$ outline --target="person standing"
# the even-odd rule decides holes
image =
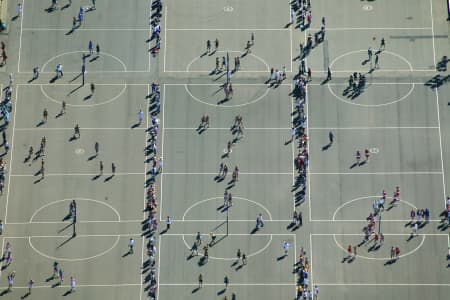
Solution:
[[[289,247],[289,243],[286,241],[284,241],[283,244],[284,256],[287,256],[288,255]]]
[[[172,218],[171,220],[170,216],[167,216],[166,221],[166,230],[167,232],[170,228],[172,223]]]
[[[329,144],[332,145],[334,140],[334,135],[332,131],[329,131],[329,135],[328,133],[329,139]]]
[[[92,55],[93,54],[94,46],[92,40],[90,40],[88,44],[88,47],[89,55]]]
[[[99,153],[99,143],[97,142],[95,142],[94,147],[95,152],[95,156],[97,156]]]
[[[75,292],[76,282],[74,277],[70,277],[70,293],[74,293]]]
[[[199,274],[198,279],[199,286],[198,287],[199,289],[203,287],[203,278],[202,274]]]
[[[132,254],[134,253],[134,245],[135,243],[133,238],[130,238],[128,245],[129,247],[129,252],[127,253]]]
[[[142,110],[139,110],[138,115],[137,113],[138,117],[138,124],[140,125],[142,123],[144,116],[144,114]]]
[[[101,160],[99,163],[100,176],[104,174],[103,173],[104,168],[103,163]]]
[[[327,72],[327,81],[330,81],[332,78],[332,76],[330,67],[328,67]]]
[[[113,162],[111,165],[111,171],[112,173],[111,177],[115,176],[116,170],[116,166]]]
[[[82,86],[84,86],[85,82],[85,78],[86,68],[85,63],[83,62],[81,71],[82,79]]]

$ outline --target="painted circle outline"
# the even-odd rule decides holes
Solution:
[[[378,195],[376,196],[369,196],[361,197],[349,200],[350,201],[345,202],[338,207],[336,209],[333,214],[332,221],[337,221],[335,218],[337,212],[349,204],[353,203],[354,202],[368,199],[373,198],[379,198],[382,196]],[[405,204],[417,210],[417,207],[416,207],[411,203],[401,199],[397,202],[400,202]],[[392,197],[386,196],[386,199],[393,199]],[[338,221],[344,221],[347,219],[338,219]]]
[[[266,61],[260,57],[251,53],[246,54],[249,56],[251,56],[263,63],[266,67],[268,73],[270,70],[270,68]],[[185,73],[186,72],[191,72],[190,69],[191,65],[196,61],[202,58],[200,57],[202,56],[196,56],[195,58],[190,61],[186,67]],[[228,52],[233,53],[237,53],[241,54],[242,53],[241,51],[233,50],[219,50],[215,52],[217,53]],[[196,71],[191,71],[194,72]]]
[[[36,210],[30,218],[29,223],[31,224],[36,223],[32,221],[37,214],[39,212],[45,208],[54,204],[56,204],[62,202],[74,200],[79,201],[89,201],[101,204],[108,207],[109,208],[115,213],[117,217],[117,221],[121,221],[120,215],[116,209],[114,207],[107,203],[103,201],[93,199],[85,198],[65,198],[67,199],[63,199],[50,202],[42,206]]]
[[[41,69],[41,72],[44,72],[45,69],[50,62],[62,56],[67,55],[78,53],[86,53],[86,51],[78,50],[79,51],[74,51],[66,52],[59,54],[51,58],[44,63]],[[105,52],[101,52],[100,55],[103,55],[108,56],[114,59],[119,62],[120,66],[121,64],[123,68],[123,71],[127,71],[126,64],[125,66],[124,62],[117,57],[109,53]]]
[[[249,258],[255,256],[261,253],[267,249],[270,245],[271,244],[273,239],[273,235],[271,234],[267,236],[269,236],[269,240],[264,247],[255,252],[245,255]],[[211,259],[216,260],[231,261],[236,260],[236,257],[229,258],[225,257],[217,257],[209,255],[208,257]],[[185,245],[188,249],[192,249],[191,248],[185,239],[185,235],[182,235],[182,238]],[[197,255],[203,257],[204,255],[200,253]],[[263,235],[258,235],[261,236]]]
[[[399,258],[405,257],[413,254],[421,248],[425,240],[426,236],[425,234],[421,234],[422,238],[422,240],[418,246],[412,250],[404,254],[399,256]],[[363,255],[357,254],[356,257],[358,257],[369,260],[390,260],[390,257],[379,257],[381,258],[375,257],[370,257]],[[347,253],[347,251],[341,244],[337,242],[336,238],[336,234],[333,234],[333,238],[336,245],[342,250],[346,253]]]
[[[331,86],[328,82],[327,86],[331,94],[339,100],[346,103],[358,106],[367,107],[380,107],[389,105],[403,101],[406,98],[412,93],[415,87],[415,83],[411,83],[411,87],[409,91],[405,95],[398,99],[389,101],[385,103],[379,104],[366,104],[356,103],[348,100],[336,94],[331,87]],[[350,51],[343,54],[335,58],[330,64],[330,70],[335,62],[344,57],[350,55],[361,52],[365,52],[368,50],[353,50],[355,51]],[[396,53],[384,50],[383,52],[390,55],[394,56],[405,62],[408,66],[411,72],[413,71],[412,65],[407,59],[400,55]]]
[[[266,91],[260,96],[255,99],[245,103],[239,104],[227,105],[217,104],[213,104],[202,100],[193,95],[191,91],[187,88],[188,84],[184,84],[184,87],[189,96],[196,101],[203,104],[215,107],[231,108],[232,107],[241,107],[245,106],[258,102],[264,98],[268,94],[270,89],[266,87]]]
[[[123,88],[122,89],[117,95],[113,97],[108,100],[98,103],[94,104],[72,104],[66,103],[67,106],[76,107],[93,107],[111,103],[112,102],[119,98],[125,91],[127,87],[127,84],[123,84]],[[56,103],[61,104],[62,102],[51,97],[45,92],[43,86],[45,85],[43,84],[40,85],[41,92],[44,96],[45,97],[51,101]],[[45,86],[47,86],[46,83]],[[104,84],[107,85],[109,84]]]
[[[186,209],[183,215],[182,220],[183,221],[185,221],[186,214],[193,208],[197,206],[206,202],[211,201],[218,199],[223,199],[223,197],[213,197],[205,199],[196,202]],[[266,211],[267,214],[269,218],[269,220],[272,220],[272,216],[269,210],[263,205],[255,201],[248,199],[240,197],[233,196],[233,199],[237,199],[246,201],[252,203]],[[232,221],[234,220],[229,220]]]
[[[37,253],[42,256],[51,260],[62,261],[72,261],[70,262],[79,261],[84,261],[93,259],[104,255],[116,247],[120,239],[120,235],[117,235],[116,240],[111,247],[100,253],[89,257],[83,258],[68,258],[56,257],[48,255],[42,252],[37,249],[36,248],[31,241],[31,236],[28,237],[28,242],[31,248]],[[37,237],[35,238],[40,238],[38,237]]]

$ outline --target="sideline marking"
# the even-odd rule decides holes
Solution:
[[[26,1],[22,1],[22,13],[20,17],[20,29],[19,42],[18,57],[18,61],[17,72],[20,73],[20,63],[21,53],[22,39],[23,27],[24,11],[25,13],[24,6]]]
[[[434,25],[433,8],[432,0],[429,0],[430,4],[430,8],[431,22],[432,42],[433,51],[433,55],[434,71],[436,68],[436,58],[435,41]]]
[[[13,160],[14,148],[14,141],[15,131],[16,119],[17,101],[19,98],[19,87],[17,84],[16,89],[16,105],[14,105],[14,111],[12,128],[11,143],[11,149],[10,153],[11,153],[9,166],[8,183],[6,200],[5,209],[4,222],[6,225],[7,221],[8,207],[10,192],[12,172],[13,163],[12,165]],[[3,85],[1,85],[2,89],[3,91]]]

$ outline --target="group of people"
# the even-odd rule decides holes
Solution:
[[[150,128],[147,128],[148,142],[145,152],[150,169],[148,173],[151,177],[147,181],[147,197],[146,206],[144,210],[146,213],[145,229],[148,233],[148,241],[146,245],[147,249],[147,262],[142,266],[146,272],[150,272],[147,278],[149,278],[148,294],[151,299],[156,299],[157,288],[156,261],[156,256],[155,235],[158,228],[158,222],[157,218],[158,206],[156,184],[156,176],[162,171],[163,163],[162,157],[158,158],[158,151],[157,144],[159,129],[159,120],[156,116],[160,113],[159,105],[155,105],[160,101],[160,85],[154,82],[151,85],[151,93],[148,101],[150,101],[149,110],[151,121]],[[167,230],[170,228],[171,220],[168,216]]]
[[[160,19],[162,15],[163,5],[163,1],[161,0],[156,0],[152,2],[152,9],[153,13],[150,18],[149,23],[152,27],[151,37],[150,35],[148,42],[155,40],[155,45],[151,49],[152,54],[154,55],[158,54],[159,51],[161,46],[161,39],[160,35],[161,31],[161,24]]]

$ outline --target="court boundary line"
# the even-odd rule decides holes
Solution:
[[[10,153],[11,153],[10,157],[8,177],[8,183],[6,200],[5,209],[4,222],[6,225],[7,221],[8,208],[10,193],[11,181],[13,164],[14,144],[15,131],[16,117],[17,106],[17,102],[19,99],[19,85],[17,85],[16,88],[16,103],[14,106],[14,111],[12,128],[11,141]],[[1,85],[2,89],[3,92],[3,85]]]
[[[46,173],[45,175],[46,177],[51,176],[95,176],[99,175],[98,172],[96,173]],[[146,173],[142,173],[140,172],[134,173],[130,172],[130,173],[123,172],[121,173],[117,173],[113,174],[116,176],[120,176],[139,175],[143,175]],[[33,174],[11,174],[11,171],[9,176],[14,177],[36,177],[38,178],[39,177]],[[103,173],[104,176],[108,176],[113,175],[112,173]]]
[[[428,126],[430,127],[424,126],[419,126],[415,127],[415,126],[410,127],[406,126],[389,126],[385,127],[312,127],[309,129],[314,130],[374,130],[395,129],[439,129],[439,126]]]
[[[327,26],[326,30],[329,31],[336,31],[365,30],[429,30],[432,28],[430,27],[342,27],[328,28]],[[320,28],[308,28],[304,31],[319,31],[322,29]]]
[[[414,171],[410,172],[352,172],[310,172],[311,175],[441,175],[442,171]]]
[[[17,68],[17,72],[20,73],[20,64],[21,52],[22,42],[23,26],[24,12],[25,12],[24,8],[25,4],[26,1],[22,1],[22,11],[21,16],[19,16],[21,20],[20,21],[20,28],[19,39],[18,56]]]
[[[147,155],[148,137],[147,130],[144,133],[144,176],[143,199],[143,207],[146,207],[147,197],[146,199],[147,191],[147,184],[146,186],[147,180]],[[144,254],[145,238],[145,234],[142,234],[141,260],[141,264],[140,268],[144,268]],[[140,280],[141,282],[139,298],[140,300],[142,299],[143,287],[145,280],[144,281],[145,272],[141,271]],[[146,130],[150,127],[148,125],[149,119],[149,99],[145,99],[146,103]],[[147,95],[150,95],[150,84],[147,84]],[[152,12],[152,4],[153,0],[150,0],[150,12]],[[145,208],[142,214],[142,219],[145,220]],[[150,57],[148,62],[150,63]],[[150,24],[151,29],[151,21]],[[150,64],[149,66],[150,69]]]
[[[430,6],[431,27],[432,39],[433,56],[434,70],[435,72],[436,70],[436,57],[435,40],[434,25],[433,8],[432,0],[429,0]]]

